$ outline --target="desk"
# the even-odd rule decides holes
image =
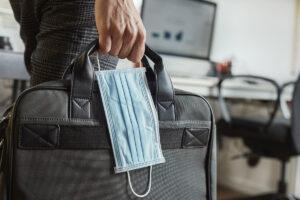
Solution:
[[[254,87],[250,87],[247,84],[240,82],[233,81],[228,83],[224,89],[224,96],[228,98],[249,98],[259,100],[276,100],[276,93],[273,88],[267,85],[263,84],[259,84]],[[0,61],[1,59],[0,68],[0,79],[29,80],[29,75],[26,70],[23,57],[23,53],[16,53],[12,52],[0,51]],[[217,97],[218,93],[217,88],[218,78],[213,77],[191,78],[186,78],[173,76],[172,79],[173,83],[176,88],[184,90],[208,97]],[[285,100],[286,99],[291,99],[292,95],[291,91],[282,94],[286,96]]]
[[[19,53],[0,50],[0,79],[9,79],[14,80],[13,84],[13,88],[12,101],[13,101],[17,98],[18,94],[26,88],[26,82],[30,77],[27,71],[25,66],[23,53]]]
[[[224,88],[223,93],[224,97],[236,99],[240,98],[247,99],[247,98],[257,100],[267,100],[271,101],[276,100],[276,92],[272,86],[265,84],[258,84],[254,87],[242,82],[234,81],[229,81]],[[174,87],[201,95],[207,97],[211,97],[215,98],[218,97],[218,93],[217,86],[219,79],[214,77],[205,77],[197,79],[193,78],[171,77],[172,81],[174,85]],[[284,93],[285,99],[292,99],[292,91],[288,91]]]
[[[6,79],[25,80],[29,80],[29,75],[26,69],[24,62],[24,58],[23,53],[9,52],[1,50],[0,51],[0,79]]]

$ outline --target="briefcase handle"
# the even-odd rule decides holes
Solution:
[[[174,93],[173,85],[169,76],[167,72],[164,67],[162,59],[159,55],[152,50],[146,45],[145,51],[145,55],[143,57],[142,62],[146,70],[146,74],[149,85],[150,86],[154,96],[154,100],[158,113],[160,121],[171,121],[175,120]],[[78,105],[86,105],[90,103],[92,96],[93,92],[94,76],[94,68],[91,61],[89,56],[95,51],[99,49],[99,42],[97,38],[87,47],[85,51],[76,58],[72,64],[73,68],[71,76],[71,100],[70,104],[71,108],[71,114],[70,112],[72,118],[89,118],[89,109],[86,109],[86,112],[79,110]],[[147,59],[148,57],[154,64],[153,70],[151,67]]]

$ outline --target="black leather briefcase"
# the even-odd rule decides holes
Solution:
[[[129,188],[125,173],[115,174],[113,170],[114,163],[106,121],[97,84],[94,79],[94,68],[90,61],[89,55],[98,48],[95,40],[69,67],[63,79],[55,81],[47,82],[27,90],[20,95],[13,107],[2,122],[1,186],[3,190],[1,196],[4,200],[123,200],[136,199]],[[174,90],[170,79],[163,65],[161,57],[147,47],[143,60],[150,89],[153,95],[160,121],[160,137],[166,163],[153,166],[152,187],[150,194],[142,199],[157,200],[216,200],[216,183],[214,134],[215,129],[212,111],[207,101],[202,97],[198,95],[179,90]],[[138,193],[142,193],[146,190],[148,182],[148,168],[132,171],[131,176],[133,186]],[[152,70],[146,58],[146,56],[155,64]]]

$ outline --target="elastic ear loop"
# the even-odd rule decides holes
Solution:
[[[139,198],[143,198],[147,196],[150,192],[151,191],[152,179],[152,166],[150,166],[149,177],[148,189],[147,190],[144,194],[137,194],[133,188],[131,181],[130,174],[130,173],[131,172],[127,171],[127,175],[129,186],[132,192],[135,196]]]

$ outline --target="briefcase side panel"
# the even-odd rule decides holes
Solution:
[[[217,175],[216,156],[217,152],[216,143],[216,130],[215,121],[212,109],[208,102],[204,97],[188,92],[180,90],[175,90],[175,97],[176,119],[179,120],[196,120],[207,121],[211,122],[209,137],[208,149],[206,157],[206,171],[207,177],[206,181],[207,187],[207,200],[216,200],[217,196],[216,190],[217,186]]]

